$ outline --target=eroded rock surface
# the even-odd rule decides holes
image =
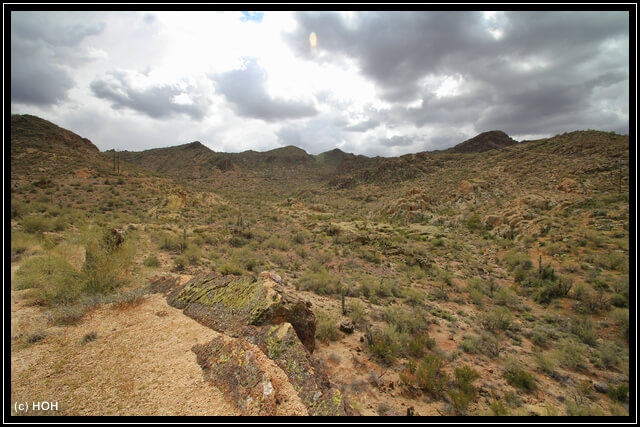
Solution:
[[[253,277],[218,276],[214,273],[194,278],[181,287],[174,289],[168,296],[169,305],[183,309],[185,314],[216,330],[236,337],[246,325],[272,325],[287,322],[292,325],[299,339],[309,352],[313,352],[315,344],[316,319],[308,303],[285,293],[284,288],[267,275],[263,275],[258,279]]]

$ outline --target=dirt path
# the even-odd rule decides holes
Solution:
[[[216,387],[204,381],[201,369],[191,348],[196,343],[205,343],[218,334],[184,315],[181,311],[169,306],[161,295],[148,295],[140,305],[124,310],[116,309],[106,306],[89,313],[79,325],[59,328],[47,328],[45,340],[25,346],[12,346],[11,359],[11,402],[58,402],[58,415],[239,415],[237,410]],[[19,292],[15,292],[12,304],[12,324],[23,327],[30,323],[43,324],[39,310],[32,307],[25,307]],[[90,333],[98,334],[95,340],[82,344],[83,337]]]

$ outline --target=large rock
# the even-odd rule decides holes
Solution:
[[[277,415],[276,401],[284,400],[280,389],[274,389],[269,372],[265,367],[257,363],[255,351],[244,339],[233,339],[220,336],[205,344],[195,344],[191,350],[196,354],[198,363],[203,370],[204,378],[215,385],[219,389],[241,410],[243,415]]]
[[[173,290],[168,297],[169,304],[180,309],[184,309],[184,313],[212,329],[237,337],[246,325],[275,325],[287,322],[292,325],[299,339],[309,352],[313,352],[315,345],[316,320],[309,304],[284,292],[284,288],[273,280],[269,275],[264,275],[257,279],[253,277],[219,276],[213,273],[196,277],[183,285]]]
[[[288,323],[266,327],[247,327],[243,332],[244,339],[258,347],[284,371],[303,403],[308,409],[310,415],[330,416],[341,415],[352,415],[353,411],[342,395],[339,389],[332,385],[322,366],[301,344],[292,325]]]

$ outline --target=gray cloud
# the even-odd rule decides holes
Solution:
[[[309,103],[273,98],[266,92],[264,85],[264,72],[254,59],[250,59],[246,64],[246,68],[210,76],[216,82],[216,92],[222,94],[233,105],[235,112],[241,116],[260,119],[270,122],[313,116],[317,114],[315,107]]]
[[[11,30],[13,35],[26,39],[33,40],[40,40],[52,46],[73,47],[87,37],[100,34],[105,28],[104,22],[89,22],[81,24],[77,23],[81,19],[82,13],[58,13],[52,12],[48,13],[38,12],[11,12]],[[68,22],[70,16],[74,21]]]
[[[12,41],[11,62],[11,101],[34,105],[50,105],[58,103],[67,99],[67,93],[75,84],[68,71],[54,63],[44,62],[36,55],[25,54],[34,49],[12,49],[19,43]]]
[[[178,86],[165,84],[155,86],[145,89],[139,89],[133,88],[124,73],[112,72],[105,77],[96,79],[91,83],[90,87],[95,96],[112,102],[112,108],[117,109],[128,108],[156,119],[169,117],[179,114],[184,114],[196,120],[201,120],[205,115],[211,103],[206,97],[200,94],[192,86],[184,90]],[[184,93],[189,95],[194,103],[189,104],[175,103],[174,98]]]
[[[475,126],[478,132],[493,129],[501,129],[514,134],[538,133],[572,130],[584,125],[583,117],[593,117],[598,105],[609,103],[622,114],[602,113],[610,121],[609,128],[628,130],[628,95],[619,90],[620,85],[628,87],[628,45],[629,27],[628,12],[508,12],[487,20],[481,12],[442,12],[396,12],[360,13],[350,22],[332,12],[296,14],[298,28],[284,38],[300,56],[310,60],[342,64],[345,57],[354,60],[363,76],[373,80],[384,100],[392,103],[392,109],[383,121],[371,117],[346,129],[352,131],[365,131],[376,123],[391,128],[404,124],[422,127],[454,128],[461,125]],[[433,87],[426,87],[424,78],[435,79],[455,75],[461,77],[464,89],[460,95],[437,97]],[[305,36],[314,31],[318,38],[318,51],[311,55]],[[399,103],[417,100],[422,100],[420,107],[406,107]],[[489,30],[501,30],[501,37],[495,38]],[[613,87],[618,90],[603,90]]]
[[[380,125],[379,121],[372,119],[360,122],[353,125],[346,126],[344,129],[347,131],[356,132],[365,132],[369,130],[374,129]]]
[[[69,66],[74,66],[88,61],[87,55],[76,47],[87,37],[100,34],[106,28],[103,22],[81,24],[70,22],[68,14],[33,12],[11,12],[11,98],[12,102],[43,106],[57,104],[67,99],[68,91],[74,87],[75,83]]]

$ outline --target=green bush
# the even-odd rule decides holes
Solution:
[[[500,330],[504,330],[508,329],[511,325],[512,321],[512,315],[509,309],[505,307],[500,306],[491,309],[482,316],[480,322],[481,326],[486,329],[490,331]]]
[[[570,332],[580,338],[582,342],[592,347],[596,345],[598,337],[596,332],[594,323],[590,317],[584,316],[579,316],[581,317],[572,318],[570,322]]]
[[[84,291],[86,285],[81,274],[74,269],[64,258],[56,255],[45,255],[41,256],[36,256],[25,260],[16,272],[15,279],[15,287],[17,290],[26,289],[34,289],[33,296],[35,300],[45,305],[66,304],[75,301]]]
[[[427,326],[426,317],[426,313],[421,309],[414,307],[410,309],[397,305],[389,306],[384,309],[384,318],[389,324],[394,325],[399,332],[405,332],[411,334],[416,334],[426,330]]]
[[[393,325],[389,325],[381,330],[376,330],[371,333],[372,342],[368,344],[368,348],[374,358],[384,364],[389,366],[394,364],[401,351],[401,336]]]
[[[337,294],[339,293],[340,287],[339,279],[327,271],[325,267],[321,267],[317,272],[310,270],[302,274],[298,280],[298,285],[299,289],[312,291],[320,295]]]
[[[144,265],[147,267],[155,268],[159,267],[160,264],[158,258],[154,255],[149,255],[144,261]]]
[[[530,270],[533,266],[532,262],[528,255],[519,252],[515,250],[511,250],[505,254],[504,261],[510,271],[514,271],[516,268],[520,268],[524,271]]]
[[[618,326],[622,334],[628,341],[629,339],[629,310],[620,308],[613,311],[612,310],[611,317]]]
[[[510,385],[530,393],[536,390],[537,386],[535,382],[534,376],[530,373],[519,367],[519,363],[514,360],[508,360],[505,365],[504,377]]]
[[[410,387],[415,387],[422,390],[435,398],[439,398],[443,396],[445,388],[449,379],[447,374],[443,371],[444,365],[444,361],[436,355],[429,354],[420,360],[417,366],[410,364],[407,370],[400,374],[400,378],[403,383]]]
[[[622,384],[617,387],[613,386],[609,388],[608,395],[611,399],[615,401],[624,402],[629,403],[629,388],[628,384]]]
[[[455,367],[455,389],[448,392],[453,410],[458,414],[464,414],[476,395],[476,390],[472,383],[480,376],[474,369],[469,366]]]
[[[340,335],[337,325],[338,320],[335,316],[327,312],[322,311],[318,313],[316,327],[316,338],[321,341],[335,341],[339,339]]]
[[[22,227],[25,232],[30,234],[34,234],[52,231],[54,227],[51,219],[40,215],[30,215],[23,218],[21,222]]]
[[[359,299],[354,299],[349,302],[348,306],[349,310],[349,316],[355,325],[362,325],[365,320],[365,306]]]
[[[98,228],[85,234],[84,241],[86,251],[85,260],[82,270],[86,292],[90,294],[95,293],[108,294],[129,282],[129,273],[135,257],[135,243],[132,238],[126,237],[122,243],[117,243],[111,230]]]
[[[561,365],[567,369],[582,370],[587,368],[586,360],[585,359],[586,349],[584,345],[575,342],[571,340],[565,340],[560,344],[558,357]]]

